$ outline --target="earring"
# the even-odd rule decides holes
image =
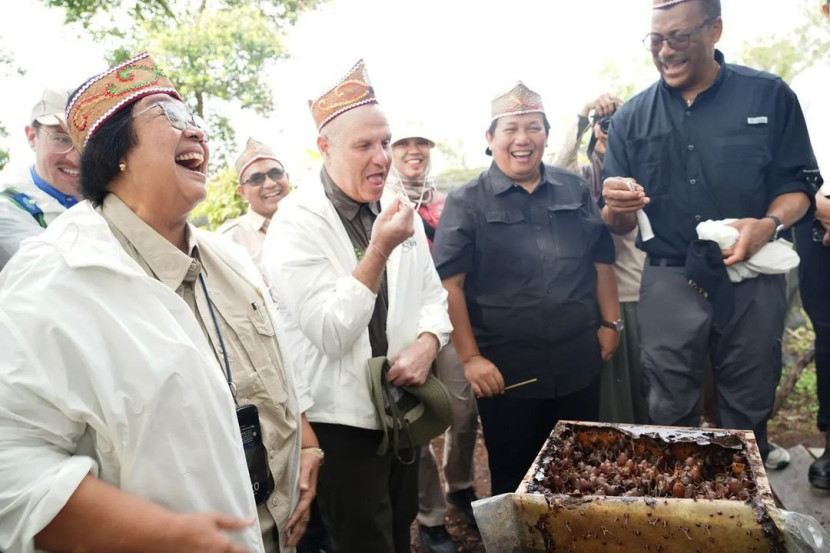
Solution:
[[[127,166],[128,165],[124,162],[120,162],[118,166],[120,171],[123,172],[126,170]]]

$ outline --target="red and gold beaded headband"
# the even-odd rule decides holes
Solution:
[[[511,115],[517,115],[529,113],[540,113],[544,114],[544,108],[541,96],[528,88],[520,81],[507,92],[497,97],[492,101],[491,108],[491,122],[501,117]]]
[[[370,83],[368,74],[363,60],[361,58],[337,84],[315,100],[308,103],[318,131],[337,116],[349,110],[362,105],[377,103],[373,88]]]
[[[77,149],[81,151],[100,126],[116,113],[145,96],[160,93],[167,94],[177,99],[183,100],[166,75],[158,66],[148,53],[144,52],[89,79],[71,98],[66,109],[66,119],[69,133]]]

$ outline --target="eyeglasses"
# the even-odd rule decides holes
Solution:
[[[610,127],[611,117],[602,117],[598,122],[599,127],[602,132],[607,135],[609,132]]]
[[[270,179],[275,182],[281,179],[285,174],[285,170],[275,167],[264,173],[254,173],[242,183],[253,186],[260,186],[265,182],[266,176]]]
[[[45,144],[46,149],[51,153],[58,154],[65,154],[70,152],[74,147],[71,137],[67,133],[61,132],[44,132],[46,137]]]
[[[707,19],[699,25],[684,33],[673,33],[668,36],[664,36],[657,33],[649,33],[643,39],[643,43],[646,49],[652,53],[656,53],[660,51],[664,42],[673,50],[683,50],[689,47],[691,41],[691,37],[698,33],[709,24],[717,18],[713,17]]]
[[[187,110],[183,105],[171,102],[161,102],[152,105],[137,113],[131,117],[134,119],[155,108],[160,108],[171,126],[176,129],[183,132],[187,130],[188,126],[193,127],[200,131],[204,137],[204,141],[207,142],[209,137],[207,125],[203,119]]]

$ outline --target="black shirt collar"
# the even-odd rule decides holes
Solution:
[[[493,190],[496,195],[499,195],[509,190],[515,186],[517,186],[515,182],[502,172],[494,160],[491,164],[488,174]],[[544,163],[540,163],[540,181],[539,186],[542,186],[546,182],[550,182],[546,170]]]
[[[379,202],[372,202],[364,203],[356,201],[343,192],[341,188],[335,183],[328,173],[324,166],[321,171],[321,179],[324,189],[326,195],[340,215],[351,221],[356,217],[361,207],[367,205],[375,216],[379,215],[380,209]]]

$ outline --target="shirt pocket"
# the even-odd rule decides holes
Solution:
[[[629,154],[631,175],[619,175],[633,177],[638,183],[644,187],[646,194],[650,197],[660,196],[669,192],[671,153],[678,151],[674,144],[671,133],[664,133],[659,135],[634,139],[627,141],[627,150]]]
[[[270,400],[276,403],[279,408],[283,408],[287,399],[287,391],[283,365],[277,348],[274,328],[263,306],[259,305],[256,309],[251,309],[244,320],[241,320],[237,332],[240,341],[253,367],[254,371],[247,383],[244,392],[253,399]],[[243,388],[240,382],[239,393],[243,394]]]
[[[766,198],[765,185],[767,172],[772,161],[771,144],[767,125],[752,125],[728,134],[715,137],[712,142],[715,154],[714,174],[709,176],[720,201],[726,206],[747,206],[746,196],[757,198]],[[736,215],[743,212],[737,210]]]
[[[577,202],[561,203],[548,206],[549,214],[553,231],[553,237],[556,250],[556,256],[560,258],[572,258],[584,256],[586,247],[586,221],[583,216],[581,203]]]
[[[506,209],[504,210],[493,210],[485,212],[485,221],[484,238],[481,242],[486,265],[499,273],[514,275],[526,275],[530,265],[528,245],[529,241],[528,230],[524,215],[520,209]]]

